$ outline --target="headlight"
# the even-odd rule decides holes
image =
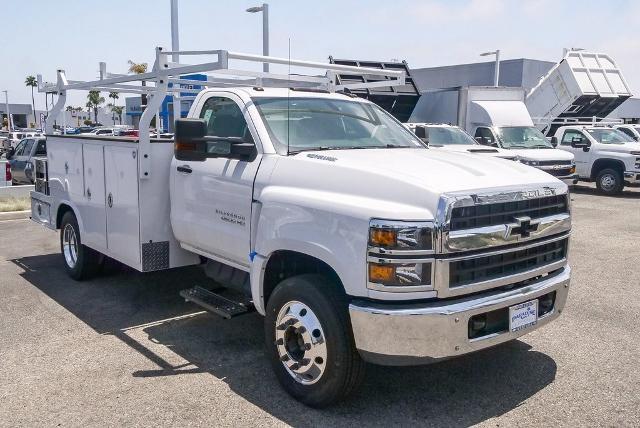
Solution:
[[[434,241],[433,222],[409,222],[378,220],[372,220],[369,227],[368,260],[368,288],[382,291],[419,291],[432,290],[432,274]]]
[[[531,166],[536,167],[540,165],[540,162],[538,161],[523,159],[521,159],[521,162],[524,164]]]

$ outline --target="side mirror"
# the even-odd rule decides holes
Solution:
[[[571,147],[576,148],[582,148],[584,152],[588,152],[591,145],[591,142],[582,138],[583,137],[573,137],[571,141]]]
[[[204,119],[176,119],[174,151],[176,159],[190,161],[203,161],[208,158],[223,158],[236,159],[246,161],[252,161],[257,154],[255,145],[250,135],[247,139],[239,137],[228,137],[206,136],[207,127]]]
[[[551,144],[554,148],[558,146],[558,140],[556,136],[552,136],[554,137],[551,137]]]
[[[7,150],[5,158],[6,157],[7,161],[8,160],[12,159],[15,153],[15,148],[13,147],[11,147]]]
[[[175,135],[174,152],[176,159],[188,161],[204,161],[207,156],[207,148],[204,139],[206,132],[206,122],[202,119],[198,119],[184,118],[175,120]]]

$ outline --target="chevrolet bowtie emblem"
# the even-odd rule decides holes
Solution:
[[[525,216],[523,217],[516,217],[514,223],[507,224],[506,237],[519,235],[522,238],[526,238],[530,236],[531,232],[537,231],[539,224],[539,220],[533,220],[529,217]]]

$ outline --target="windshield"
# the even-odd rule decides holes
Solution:
[[[554,147],[551,144],[537,128],[531,127],[500,127],[498,130],[498,137],[504,149],[516,149],[520,148],[525,149],[550,149]]]
[[[376,105],[360,102],[322,98],[254,98],[254,102],[258,109],[277,150],[282,153],[292,153],[311,150],[377,148],[408,147],[424,147],[420,140],[409,130]]]
[[[630,142],[635,142],[633,138],[618,130],[614,129],[587,129],[587,132],[595,139],[600,143],[607,144],[620,144]]]
[[[473,138],[461,129],[454,127],[425,127],[425,129],[429,144],[432,146],[459,145],[474,145],[478,144]]]

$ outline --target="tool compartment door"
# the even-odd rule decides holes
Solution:
[[[138,194],[138,171],[137,148],[112,146],[104,146],[106,190],[107,245],[110,253],[120,261],[132,267],[140,269],[139,203]]]
[[[84,192],[83,204],[78,204],[80,208],[84,227],[82,238],[83,243],[88,246],[95,249],[104,251],[107,247],[106,226],[106,209],[104,156],[104,147],[101,145],[89,144],[83,144]]]

